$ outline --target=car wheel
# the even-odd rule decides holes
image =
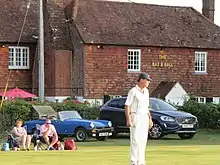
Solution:
[[[181,133],[183,134],[178,134],[178,136],[182,139],[192,139],[194,137],[195,133]]]
[[[108,138],[106,137],[97,137],[95,138],[99,141],[104,141]]]
[[[162,129],[162,128],[158,123],[154,122],[153,126],[149,131],[149,137],[152,139],[159,139],[163,136]]]
[[[88,136],[86,130],[83,128],[78,128],[75,132],[76,141],[81,142],[82,142],[86,140]]]
[[[114,130],[112,133],[112,137],[111,135],[110,138],[117,138],[118,132]]]

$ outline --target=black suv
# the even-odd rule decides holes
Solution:
[[[154,124],[152,128],[150,129],[149,133],[149,137],[152,139],[159,139],[168,134],[178,134],[178,136],[182,139],[188,139],[193,138],[193,137],[196,133],[198,128],[198,124],[197,117],[193,116],[192,114],[180,111],[179,111],[174,107],[166,102],[160,99],[154,98],[150,98],[150,110]],[[128,127],[126,125],[125,112],[124,108],[126,99],[126,97],[121,97],[119,98],[115,98],[108,101],[100,108],[100,114],[99,118],[102,120],[109,120],[112,122],[114,129],[114,136],[117,136],[118,133],[129,133],[130,131]]]

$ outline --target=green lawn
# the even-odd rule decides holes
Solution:
[[[1,165],[38,165],[42,164],[49,165],[92,165],[90,164],[99,165],[129,165],[129,138],[119,138],[117,139],[109,139],[105,142],[99,142],[92,140],[88,142],[81,143],[77,143],[78,147],[78,151],[32,151],[26,152],[22,151],[18,152],[0,152],[0,159]],[[161,165],[159,164],[168,165],[220,165],[220,133],[208,132],[200,132],[191,140],[182,140],[178,139],[175,135],[169,136],[161,140],[149,140],[146,153],[148,165]]]

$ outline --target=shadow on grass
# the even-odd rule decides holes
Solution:
[[[218,130],[199,130],[199,131],[192,139],[184,140],[181,139],[177,136],[179,135],[172,134],[174,135],[169,135],[165,136],[161,139],[156,140],[150,139],[148,141],[148,145],[153,146],[171,146],[198,145],[219,145],[220,143],[220,131]],[[94,138],[91,138],[89,139],[85,142],[77,142],[77,145],[80,146],[96,147],[111,146],[129,146],[130,144],[129,134],[118,134],[120,135],[116,138],[109,138],[105,141],[98,141]],[[5,141],[4,136],[0,136],[2,139],[0,140],[1,144],[4,140]]]
[[[161,139],[156,140],[150,139],[148,141],[148,145],[155,146],[173,146],[196,145],[219,145],[220,143],[220,131],[216,131],[210,130],[211,131],[204,130],[200,130],[192,139],[188,139],[184,140],[179,138],[178,135],[172,134],[174,135],[169,135],[165,136]],[[122,134],[124,135],[120,135],[116,138],[110,138],[105,141],[98,141],[94,139],[89,139],[88,141],[80,143],[76,143],[80,146],[105,146],[128,146],[130,145],[129,138],[129,134]]]

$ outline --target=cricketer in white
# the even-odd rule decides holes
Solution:
[[[130,127],[130,161],[131,165],[145,165],[146,163],[145,156],[146,144],[147,146],[148,132],[150,126],[151,128],[153,124],[152,121],[149,109],[149,92],[147,88],[152,80],[148,74],[146,73],[141,73],[139,76],[138,80],[138,84],[129,91],[126,102],[125,103],[125,112],[127,124],[128,127]]]

